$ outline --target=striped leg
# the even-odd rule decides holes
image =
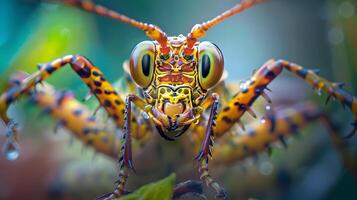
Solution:
[[[265,151],[270,151],[272,143],[280,142],[285,146],[286,144],[285,139],[290,136],[296,134],[298,130],[310,124],[319,120],[325,124],[329,131],[333,143],[337,148],[343,158],[350,154],[346,151],[346,144],[338,133],[337,128],[332,123],[326,114],[320,110],[317,106],[312,103],[305,102],[305,103],[296,104],[288,108],[275,111],[274,116],[267,116],[265,123],[260,123],[248,130],[246,134],[237,136],[235,135],[225,138],[217,143],[214,153],[214,164],[220,165],[224,164],[225,165],[246,159],[246,158],[254,156]],[[348,163],[346,167],[350,168]],[[350,161],[345,159],[343,160]]]
[[[16,99],[19,98],[21,94],[33,88],[38,83],[48,78],[52,73],[68,64],[70,64],[72,68],[88,86],[93,94],[96,96],[101,105],[105,108],[108,113],[116,122],[119,128],[123,128],[124,103],[122,99],[113,88],[110,84],[105,78],[98,68],[97,68],[88,60],[82,56],[69,55],[53,61],[47,64],[41,65],[39,66],[40,70],[36,73],[32,74],[29,78],[25,79],[19,86],[7,91],[1,95],[0,100],[0,107],[3,114],[9,104]]]
[[[215,128],[215,136],[219,137],[225,134],[234,124],[239,121],[241,117],[246,111],[250,114],[255,117],[254,113],[250,108],[256,99],[261,95],[264,97],[266,96],[264,92],[268,84],[272,81],[281,73],[284,68],[301,78],[317,90],[326,92],[330,96],[334,97],[351,110],[355,116],[355,120],[352,125],[354,126],[352,132],[347,136],[352,136],[357,129],[357,98],[352,95],[342,88],[341,84],[331,82],[317,75],[317,71],[304,69],[302,66],[283,60],[269,60],[258,70],[254,74],[251,78],[240,86],[240,90],[222,110],[219,114],[217,120],[217,125]]]
[[[216,193],[216,197],[224,199],[228,199],[227,194],[223,188],[215,181],[214,181],[209,173],[208,166],[208,161],[210,156],[212,156],[212,151],[214,136],[213,127],[217,125],[216,124],[215,119],[216,121],[217,112],[219,104],[219,98],[217,94],[213,93],[210,98],[207,99],[206,103],[205,102],[202,104],[210,103],[212,104],[211,109],[205,132],[205,136],[203,141],[202,144],[201,149],[197,157],[195,158],[199,161],[199,165],[200,179],[205,182],[207,186],[211,187]]]
[[[94,148],[97,152],[101,152],[110,157],[117,159],[119,150],[121,145],[121,142],[115,134],[107,131],[104,124],[98,122],[89,109],[76,100],[71,92],[55,91],[53,87],[47,83],[45,83],[40,86],[37,86],[35,91],[33,90],[25,94],[30,101],[43,110],[43,114],[47,115],[58,121],[56,127],[63,127],[67,129],[77,138],[85,144]],[[144,144],[150,135],[150,130],[147,130],[139,136],[134,137],[140,144]],[[147,123],[139,123],[137,129],[147,129]],[[27,75],[21,72],[23,78],[19,79],[16,79],[16,85],[21,84],[21,82]],[[11,142],[17,142],[17,135],[15,135],[16,140]],[[18,76],[19,72],[16,76]]]
[[[113,158],[117,158],[121,143],[121,142],[114,133],[105,131],[104,126],[98,123],[90,110],[75,99],[72,93],[68,92],[56,91],[45,83],[45,87],[38,87],[36,91],[29,94],[31,101],[43,109],[44,114],[47,114],[58,121],[58,126],[61,126],[69,130],[71,134],[72,134],[85,144],[94,148],[95,150]]]
[[[49,63],[39,66],[40,70],[26,78],[18,87],[14,87],[8,90],[0,96],[0,107],[3,114],[11,102],[20,97],[22,93],[25,93],[30,90],[34,88],[36,84],[48,78],[52,73],[68,64],[70,64],[72,68],[88,86],[93,94],[96,96],[99,102],[105,109],[108,113],[115,121],[118,127],[122,129],[124,122],[123,118],[124,114],[124,103],[121,97],[116,93],[114,89],[110,84],[105,78],[98,68],[95,67],[92,63],[82,56],[69,55],[53,61]]]
[[[205,136],[206,124],[206,123],[208,119],[208,114],[203,112],[204,111],[209,109],[212,104],[212,94],[216,93],[219,97],[220,103],[220,105],[224,105],[227,104],[230,99],[233,95],[230,91],[232,91],[232,88],[230,86],[236,87],[237,84],[233,83],[232,85],[227,85],[225,81],[223,80],[213,88],[211,89],[207,95],[208,99],[202,102],[199,109],[201,114],[200,113],[200,118],[197,123],[192,123],[190,129],[188,130],[190,134],[186,134],[186,137],[188,137],[188,141],[183,141],[184,143],[189,141],[192,144],[195,151],[199,151],[201,147],[201,141],[203,141]]]
[[[11,133],[13,140],[17,140],[17,131],[12,120],[9,119],[7,115],[7,110],[11,103],[18,99],[22,96],[31,93],[35,94],[34,90],[36,85],[49,77],[54,72],[67,64],[70,64],[73,70],[77,73],[90,89],[92,93],[96,96],[101,106],[103,106],[108,114],[115,122],[118,128],[123,128],[124,122],[124,102],[98,69],[94,66],[85,58],[81,56],[77,56],[69,55],[40,66],[40,70],[33,74],[20,80],[15,81],[16,84],[11,83],[5,92],[0,95],[0,116],[2,120],[8,127],[8,132]],[[142,131],[149,132],[147,123],[141,123],[139,127],[136,119],[132,120],[133,136],[143,137],[143,134],[137,134],[138,131]],[[88,132],[85,126],[79,126],[68,128],[77,134],[80,131],[84,134]],[[69,124],[70,119],[76,122],[76,118],[65,117],[61,115]],[[50,99],[54,101],[53,97],[47,95],[42,99]],[[71,102],[75,102],[75,100],[71,98]],[[61,119],[57,115],[54,117]],[[80,137],[80,139],[85,139],[85,137]],[[81,131],[77,128],[82,128]],[[37,96],[41,99],[43,97]],[[56,107],[54,107],[55,111]]]
[[[125,186],[129,173],[130,168],[135,172],[132,160],[132,130],[131,125],[132,117],[131,112],[132,114],[131,104],[132,102],[142,110],[146,104],[146,103],[138,97],[134,95],[129,95],[126,99],[125,104],[124,129],[123,127],[124,132],[123,137],[124,142],[121,148],[119,159],[119,176],[115,190],[111,193],[106,194],[97,199],[106,199],[104,200],[114,199],[123,196],[125,193]]]

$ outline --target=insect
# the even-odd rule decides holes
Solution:
[[[17,142],[16,123],[9,119],[6,113],[8,106],[22,95],[29,95],[39,106],[43,107],[63,125],[73,132],[80,140],[92,146],[98,151],[115,157],[119,152],[119,178],[113,192],[104,195],[99,199],[112,199],[126,195],[125,186],[130,170],[134,170],[132,158],[132,138],[139,140],[152,132],[158,133],[166,140],[173,141],[184,133],[193,134],[193,139],[201,141],[201,146],[196,159],[199,163],[199,171],[201,179],[216,192],[217,197],[227,198],[227,194],[223,187],[210,176],[208,169],[209,158],[212,154],[213,140],[221,138],[241,119],[242,115],[246,112],[255,117],[256,115],[251,108],[256,99],[261,96],[270,101],[265,91],[270,83],[285,69],[300,77],[318,91],[326,92],[329,96],[337,99],[357,116],[357,99],[349,93],[338,83],[333,83],[319,76],[318,71],[306,69],[294,63],[284,60],[270,60],[254,73],[250,79],[242,83],[239,90],[228,102],[219,108],[219,101],[220,95],[211,91],[220,83],[224,68],[224,61],[222,53],[218,47],[212,43],[199,41],[209,29],[222,21],[263,1],[259,0],[245,0],[218,16],[204,23],[195,25],[189,34],[169,37],[157,26],[140,22],[106,8],[98,6],[86,1],[72,0],[64,0],[63,2],[81,9],[124,22],[144,31],[152,41],[145,41],[138,44],[134,49],[130,57],[129,71],[130,77],[140,88],[141,94],[130,93],[124,100],[111,84],[106,80],[102,72],[85,57],[78,55],[69,55],[39,66],[39,71],[28,76],[15,77],[9,84],[8,89],[0,96],[0,116],[8,128],[7,141],[4,148],[10,152],[9,156],[16,154]],[[50,93],[46,90],[35,90],[36,85],[47,79],[53,73],[68,64],[77,73],[111,118],[115,121],[117,128],[123,131],[123,142],[118,141],[107,133],[99,128],[91,116],[73,97],[70,93]],[[313,118],[325,117],[310,106],[304,106],[293,110],[288,121],[286,117],[271,116],[267,117],[269,127],[264,125],[262,129],[256,129],[255,133],[235,141],[240,144],[234,153],[236,160],[267,149],[270,144],[278,140],[283,141],[295,126],[301,126]],[[218,158],[224,148],[224,144],[215,145]],[[137,116],[131,105],[142,111],[145,117]],[[353,131],[346,137],[351,137],[357,128],[357,117],[353,124]]]

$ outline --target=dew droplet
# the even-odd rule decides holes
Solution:
[[[145,119],[149,119],[150,118],[148,114],[149,113],[142,111],[144,112],[141,112],[142,117]]]
[[[263,125],[264,124],[266,123],[266,120],[263,116],[260,121]]]
[[[322,94],[321,89],[319,89],[316,91],[318,96],[321,96]]]
[[[8,140],[5,144],[3,148],[4,153],[7,160],[12,161],[18,159],[18,158],[20,154],[20,148],[18,144],[17,143],[10,140]]]
[[[240,85],[240,90],[242,93],[246,93],[248,90],[249,84],[248,80],[247,82],[242,82]]]
[[[266,105],[265,108],[267,111],[271,110],[271,106],[270,105]]]
[[[264,175],[267,176],[271,175],[274,170],[274,167],[271,162],[267,161],[263,162],[262,164],[260,164],[259,168],[259,172]]]

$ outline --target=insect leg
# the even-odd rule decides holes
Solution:
[[[0,109],[2,116],[6,115],[6,109],[13,101],[21,96],[21,94],[25,93],[34,88],[36,84],[46,79],[53,73],[57,70],[63,67],[67,64],[70,64],[72,68],[80,77],[83,81],[90,88],[92,93],[96,96],[99,102],[105,109],[108,113],[115,121],[118,127],[122,128],[124,123],[123,117],[124,115],[124,103],[121,97],[117,93],[111,85],[105,78],[98,68],[97,68],[88,60],[82,56],[69,55],[53,61],[49,63],[39,66],[40,70],[26,78],[18,87],[13,87],[5,92],[0,97]]]
[[[121,142],[114,133],[108,132],[104,129],[104,127],[97,122],[89,109],[76,100],[71,92],[57,91],[45,84],[45,87],[38,87],[36,91],[29,94],[30,100],[44,110],[45,113],[57,120],[59,125],[64,127],[67,129],[82,142],[94,148],[98,152],[104,153],[105,155],[116,158],[121,145]]]
[[[67,128],[71,133],[85,144],[94,148],[98,152],[100,152],[115,158],[120,147],[120,140],[117,139],[114,134],[104,130],[104,127],[99,124],[91,114],[89,110],[74,98],[73,94],[69,92],[55,91],[50,85],[46,83],[37,88],[26,93],[23,94],[30,99],[30,101],[43,109],[43,114],[48,114],[58,121],[58,125]],[[17,72],[10,80],[8,89],[12,91],[21,85],[23,80],[29,75],[22,72]],[[15,128],[10,136],[9,134],[6,142],[4,148],[7,154],[8,145],[17,145],[17,140],[18,136]],[[9,124],[13,123],[12,120],[8,120]]]
[[[285,139],[290,136],[297,134],[298,131],[303,128],[314,122],[321,121],[326,127],[330,134],[329,135],[334,145],[341,156],[346,166],[351,172],[356,173],[356,163],[347,149],[347,145],[343,138],[340,135],[336,126],[331,121],[327,115],[323,112],[314,104],[310,102],[303,102],[305,103],[300,103],[287,108],[275,111],[274,116],[266,116],[265,119],[266,119],[265,123],[260,123],[247,130],[246,134],[242,135],[232,135],[216,143],[215,150],[212,155],[215,157],[213,164],[218,165],[225,165],[246,159],[246,158],[255,156],[265,151],[271,152],[272,144],[280,142],[285,146],[286,144]]]
[[[235,123],[239,121],[241,117],[246,111],[255,117],[254,113],[250,108],[254,102],[259,96],[263,95],[268,84],[269,84],[281,73],[284,68],[302,78],[315,89],[326,92],[330,96],[334,97],[351,110],[355,116],[355,120],[352,125],[354,126],[352,132],[347,136],[352,136],[357,129],[357,98],[342,88],[342,85],[337,83],[333,83],[317,75],[318,71],[305,69],[299,65],[282,60],[274,61],[276,60],[268,60],[260,69],[256,71],[250,79],[240,85],[240,90],[232,99],[227,106],[224,106],[217,119],[217,125],[215,128],[215,135],[219,137],[225,134]]]
[[[219,99],[218,95],[214,93],[209,99],[206,100],[211,101],[212,104],[210,113],[207,125],[206,127],[204,140],[203,140],[200,152],[196,158],[199,162],[199,167],[200,179],[205,182],[207,186],[211,187],[217,193],[216,197],[227,199],[227,194],[224,189],[217,182],[213,180],[209,173],[208,168],[208,161],[210,156],[212,156],[212,149],[213,145],[214,133],[213,128],[216,124],[215,119],[216,121],[217,112],[219,104]]]
[[[13,84],[0,95],[0,117],[7,126],[12,129],[12,133],[16,139],[17,131],[16,126],[12,126],[13,122],[7,117],[7,110],[11,103],[18,99],[22,96],[30,93],[35,92],[35,86],[48,78],[52,73],[68,64],[70,64],[72,68],[80,77],[83,81],[89,87],[91,91],[96,97],[101,105],[115,122],[118,128],[122,128],[124,124],[124,103],[122,99],[119,95],[105,78],[98,68],[97,68],[88,60],[82,56],[68,55],[43,65],[39,66],[39,71],[28,76],[17,84]],[[147,130],[148,126],[144,123],[141,123],[139,127],[135,118],[132,122],[133,131],[133,135],[142,137],[144,134],[137,134],[138,131]],[[81,132],[87,132],[84,128]]]
[[[353,113],[355,118],[352,124],[353,128],[351,132],[345,137],[347,138],[352,137],[357,130],[357,98],[343,88],[345,83],[335,83],[328,80],[318,75],[319,71],[318,69],[306,69],[301,66],[291,62],[284,60],[278,60],[272,65],[279,67],[279,66],[284,68],[301,78],[319,92],[325,92],[328,94],[327,103],[331,96],[339,101],[340,101],[343,107],[348,107]]]
[[[144,109],[146,102],[141,99],[135,95],[129,95],[126,97],[125,104],[124,127],[123,128],[124,133],[123,136],[124,143],[122,145],[120,152],[119,159],[118,164],[119,162],[119,177],[117,181],[117,185],[114,191],[103,196],[98,199],[114,199],[123,196],[125,193],[125,185],[127,181],[129,174],[130,169],[134,171],[134,166],[132,160],[132,129],[131,125],[132,119],[132,111],[131,104],[132,102],[141,109]]]

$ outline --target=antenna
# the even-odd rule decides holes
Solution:
[[[184,50],[184,54],[187,55],[191,55],[193,51],[193,47],[199,38],[203,37],[205,35],[206,31],[222,21],[236,14],[240,13],[256,4],[264,2],[266,0],[242,0],[241,2],[235,5],[235,6],[212,19],[207,21],[200,24],[196,24],[191,30],[191,31],[187,36],[186,38],[187,42],[186,48]]]
[[[160,47],[161,52],[165,55],[169,53],[170,49],[167,45],[167,41],[168,39],[166,33],[161,30],[158,26],[141,22],[134,19],[128,17],[115,11],[111,10],[100,5],[96,5],[89,1],[83,0],[63,0],[64,3],[81,9],[96,14],[114,19],[133,26],[139,29],[144,31],[148,37],[152,39],[157,41],[160,44],[161,48]]]

